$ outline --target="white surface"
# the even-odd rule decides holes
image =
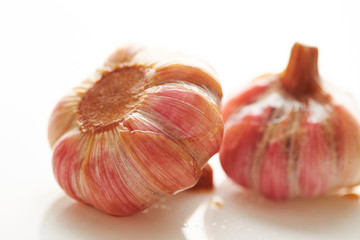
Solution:
[[[320,51],[320,71],[323,77],[354,94],[357,101],[360,102],[360,64],[359,5],[354,1],[163,1],[35,1],[0,1],[0,8],[0,151],[1,155],[0,182],[0,239],[278,239],[360,239],[360,202],[336,197],[325,197],[314,200],[298,200],[282,203],[269,202],[241,190],[226,178],[220,168],[216,169],[216,190],[212,193],[183,193],[160,202],[146,212],[128,218],[117,218],[105,215],[89,207],[77,203],[65,195],[54,181],[51,166],[51,153],[46,138],[47,120],[58,99],[94,71],[116,47],[124,43],[135,42],[153,46],[164,46],[193,53],[209,61],[219,73],[226,98],[242,85],[260,74],[284,70],[291,46],[296,41],[318,46]],[[224,207],[217,208],[212,202],[221,199]],[[219,168],[217,155],[210,162]]]

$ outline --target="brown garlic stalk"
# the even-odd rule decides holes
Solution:
[[[266,75],[255,80],[247,90],[238,94],[225,104],[222,112],[225,123],[224,137],[220,153],[221,163],[227,175],[240,185],[258,191],[267,198],[281,200],[297,197],[314,197],[342,187],[360,184],[360,127],[358,121],[358,115],[351,115],[347,108],[335,100],[337,93],[333,96],[325,92],[317,67],[318,53],[317,48],[309,47],[296,43],[293,47],[288,66],[283,73]]]
[[[145,209],[162,197],[189,188],[197,183],[202,169],[212,155],[219,151],[223,128],[219,105],[222,96],[221,87],[210,67],[199,61],[177,54],[160,54],[154,50],[129,46],[115,52],[93,78],[85,81],[80,87],[75,88],[72,94],[65,97],[58,103],[51,115],[48,132],[49,141],[54,150],[53,157],[53,169],[57,181],[67,194],[77,200],[91,205],[105,212],[115,215],[129,215]]]

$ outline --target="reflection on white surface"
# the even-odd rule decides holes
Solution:
[[[195,239],[207,239],[206,236],[204,229],[205,231],[205,222],[204,222],[206,210],[207,210],[207,201],[203,201],[196,209],[190,217],[185,221],[184,226],[182,229],[182,231],[187,240],[192,238]]]
[[[219,187],[220,194],[224,199],[224,206],[222,210],[216,212],[210,209],[205,216],[206,226],[214,225],[215,221],[217,227],[207,227],[208,235],[215,239],[238,239],[240,236],[245,239],[342,239],[345,235],[347,239],[358,239],[355,234],[360,234],[360,230],[357,225],[360,221],[360,206],[358,201],[342,198],[339,196],[326,196],[316,199],[297,199],[285,202],[272,202],[250,192],[240,190],[229,181],[225,181]],[[226,230],[221,227],[226,225]]]
[[[360,221],[360,205],[358,200],[346,199],[339,196],[326,196],[316,199],[299,199],[286,202],[271,202],[253,193],[243,190],[228,180],[224,180],[212,193],[194,192],[185,192],[163,200],[144,212],[128,217],[115,217],[104,214],[91,207],[76,202],[65,196],[57,200],[47,211],[43,219],[40,233],[42,239],[180,239],[256,239],[279,239],[279,235],[283,239],[322,239],[358,239],[360,232],[358,225]],[[214,201],[221,203],[214,205]]]
[[[41,228],[41,238],[44,239],[150,239],[179,239],[188,239],[183,233],[182,229],[187,228],[191,228],[195,226],[186,222],[194,213],[199,205],[205,201],[209,194],[202,194],[182,193],[177,196],[162,200],[149,209],[141,213],[127,217],[116,217],[105,214],[89,206],[74,201],[67,197],[63,197],[56,201],[48,210],[44,217],[43,224]]]

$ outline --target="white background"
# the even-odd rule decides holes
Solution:
[[[210,161],[216,169],[216,190],[212,193],[182,193],[175,197],[163,200],[144,213],[125,218],[117,218],[105,215],[89,207],[77,203],[66,196],[54,181],[51,166],[51,151],[47,142],[47,122],[52,109],[60,97],[67,93],[95,70],[116,47],[133,42],[146,45],[165,47],[192,53],[205,59],[216,69],[222,82],[225,99],[254,77],[267,72],[280,72],[285,68],[292,44],[296,41],[320,47],[320,74],[326,79],[353,94],[357,102],[360,103],[360,57],[360,5],[353,1],[168,1],[11,1],[1,0],[0,5],[0,228],[0,239],[351,239],[360,239],[360,206],[358,201],[329,196],[314,200],[298,200],[282,203],[269,202],[243,191],[226,178],[219,167],[217,155]],[[213,201],[222,201],[223,207],[217,208]]]

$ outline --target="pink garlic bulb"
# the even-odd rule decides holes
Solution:
[[[358,111],[353,116],[337,99],[338,91],[331,95],[324,90],[326,86],[322,85],[317,66],[318,48],[307,47],[297,43],[293,47],[288,65],[285,71],[279,74],[270,74],[259,77],[252,82],[249,88],[235,96],[224,105],[222,113],[225,123],[224,135],[220,153],[221,164],[227,175],[234,181],[243,187],[255,190],[267,198],[281,200],[297,197],[314,197],[342,187],[353,186],[360,183],[360,130],[358,120]]]
[[[175,193],[191,187],[196,184],[207,161],[219,150],[223,131],[223,124],[219,107],[222,94],[221,87],[212,69],[206,63],[175,53],[167,53],[149,49],[129,46],[119,50],[113,54],[93,78],[86,80],[69,95],[60,100],[51,116],[48,129],[48,138],[53,150],[53,169],[56,180],[64,191],[74,199],[91,205],[109,214],[122,216],[142,211],[164,196]]]

